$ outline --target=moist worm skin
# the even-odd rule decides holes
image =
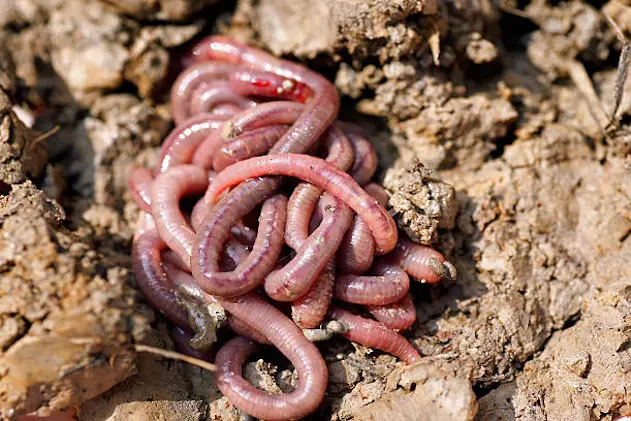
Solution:
[[[409,289],[409,279],[407,275],[399,266],[383,262],[379,262],[375,266],[374,270],[375,276],[355,275],[347,275],[336,277],[334,294],[335,298],[345,302],[373,306],[381,306],[398,302],[406,295]]]
[[[414,323],[416,320],[416,307],[409,292],[403,299],[396,303],[388,305],[378,306],[366,306],[367,309],[371,315],[385,326],[396,331],[408,330]]]
[[[340,334],[350,340],[369,347],[379,349],[393,355],[409,364],[419,360],[421,357],[412,344],[399,334],[384,326],[382,323],[355,315],[346,310],[336,307],[332,307],[329,312],[331,319],[338,321],[347,327],[347,332]]]
[[[268,155],[261,157],[255,157],[232,165],[217,175],[208,190],[205,197],[212,203],[222,191],[248,179],[269,175],[280,175],[298,178],[309,182],[341,199],[369,224],[376,244],[376,253],[385,254],[389,252],[397,245],[398,233],[395,222],[385,209],[371,196],[362,189],[353,178],[322,159],[302,154],[285,153]]]
[[[315,410],[324,396],[326,390],[328,374],[326,365],[318,349],[306,339],[302,332],[291,320],[270,304],[251,294],[231,300],[223,299],[219,300],[227,312],[240,319],[253,329],[268,338],[272,344],[286,356],[298,372],[298,385],[294,391],[286,394],[272,395],[257,389],[242,377],[240,368],[253,350],[243,339],[237,339],[228,343],[219,351],[215,362],[219,367],[218,387],[235,405],[253,416],[267,420],[278,420],[299,419]]]
[[[232,272],[221,272],[219,262],[220,254],[223,244],[218,237],[210,237],[207,248],[209,262],[208,271],[203,278],[196,278],[197,283],[207,293],[224,297],[235,297],[247,293],[262,283],[264,278],[275,266],[279,257],[283,243],[283,237],[286,215],[287,199],[282,195],[276,195],[264,202],[259,222],[259,227],[255,243],[251,252]]]

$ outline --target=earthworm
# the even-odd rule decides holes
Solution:
[[[132,249],[132,264],[138,285],[151,305],[162,313],[177,326],[185,330],[190,329],[189,325],[188,314],[177,304],[177,300],[174,292],[175,286],[163,268],[161,262],[161,252],[167,248],[166,243],[154,232],[148,232],[141,235],[134,241]]]
[[[279,59],[271,55],[234,41],[224,36],[210,36],[197,44],[192,51],[192,55],[196,61],[215,61],[245,64],[257,70],[272,73],[287,79],[307,85],[313,93],[313,97],[309,101],[301,115],[284,136],[283,139],[299,139],[302,144],[313,144],[333,122],[338,114],[340,101],[335,88],[327,79],[304,67],[288,61]]]
[[[151,213],[151,187],[153,180],[153,174],[149,169],[140,167],[132,170],[128,180],[129,187],[136,203],[142,210],[148,213]]]
[[[230,81],[230,85],[234,92],[242,96],[267,97],[277,98],[294,102],[305,103],[313,95],[313,91],[306,85],[300,82],[273,74],[266,72],[258,71],[251,69],[237,71],[231,74]]]
[[[352,216],[348,209],[341,206],[341,200],[326,194],[323,197],[323,204],[325,215],[321,224],[309,237],[296,252],[296,256],[286,265],[282,268],[271,272],[265,279],[265,291],[272,298],[278,301],[292,301],[304,295],[311,287],[324,267],[334,255],[346,231],[350,225]]]
[[[271,395],[259,390],[244,379],[241,374],[242,365],[255,349],[252,343],[243,338],[236,338],[230,341],[219,350],[215,362],[219,366],[218,381],[219,389],[234,405],[253,416],[270,421],[276,420],[299,419],[315,410],[323,398],[327,384],[327,367],[317,348],[305,338],[300,329],[289,319],[273,306],[252,294],[248,294],[232,300],[223,299],[219,300],[227,312],[240,319],[253,329],[268,338],[276,348],[288,358],[298,372],[298,385],[292,393]]]
[[[186,221],[180,209],[179,201],[186,195],[204,193],[208,185],[208,177],[204,170],[196,166],[190,165],[180,165],[158,175],[152,186],[152,210],[158,231],[160,235],[170,248],[178,254],[184,262],[190,262],[192,246],[195,233]]]
[[[377,156],[375,151],[371,144],[363,137],[353,132],[345,132],[352,145],[354,152],[355,159],[354,164],[349,174],[356,180],[358,184],[362,186],[368,183],[373,176],[377,167]]]
[[[396,331],[406,330],[412,326],[416,320],[416,309],[411,296],[409,293],[397,303],[381,306],[367,306],[367,309],[371,315],[385,326]]]
[[[230,104],[234,107],[234,111],[239,111],[245,108],[249,108],[257,105],[257,102],[242,97],[233,92],[228,81],[221,80],[217,80],[207,83],[203,83],[198,86],[193,93],[190,99],[190,104],[189,104],[191,115],[195,115],[205,113],[217,114],[215,110],[220,105]]]
[[[406,273],[398,266],[381,261],[376,264],[373,269],[374,276],[346,275],[337,277],[335,283],[334,296],[338,299],[350,303],[377,306],[381,306],[394,303],[400,300],[407,294],[409,287],[409,279]]]
[[[219,260],[222,242],[228,236],[224,235],[209,238],[205,252],[207,265],[202,277],[195,277],[196,281],[204,291],[210,294],[226,297],[233,297],[245,294],[263,282],[264,278],[276,264],[281,251],[284,227],[286,218],[286,211],[287,199],[282,195],[277,195],[265,201],[262,208],[256,240],[252,250],[246,259],[238,265],[234,271],[220,273]]]
[[[237,407],[254,416],[268,420],[300,418],[314,411],[324,396],[327,377],[326,366],[318,350],[306,339],[325,340],[338,333],[353,341],[389,352],[409,363],[421,358],[410,342],[395,332],[412,327],[417,315],[409,290],[410,276],[428,283],[455,276],[455,268],[438,252],[399,237],[396,225],[385,209],[389,195],[381,186],[370,182],[377,168],[377,154],[358,126],[335,121],[340,101],[332,84],[323,77],[299,65],[272,56],[223,37],[213,36],[203,40],[192,49],[192,66],[179,77],[172,90],[172,106],[177,126],[164,141],[159,162],[153,173],[145,168],[132,171],[129,181],[131,193],[141,209],[134,235],[133,262],[138,281],[148,300],[183,330],[174,330],[174,340],[184,352],[197,353],[192,347],[206,349],[216,341],[217,306],[223,306],[231,329],[240,336],[228,342],[217,354],[219,388]],[[256,348],[251,341],[273,345],[291,360],[299,375],[298,387],[290,394],[270,395],[253,387],[241,375],[242,366]],[[336,299],[363,307],[376,321],[329,305],[334,294]],[[187,222],[189,208],[180,204],[181,197],[190,195],[199,197]],[[287,305],[269,303],[262,294],[278,301],[291,302],[292,322],[276,306],[286,311]],[[288,176],[302,181],[283,183]],[[294,252],[282,249],[285,242]],[[195,354],[209,359],[212,354]]]
[[[233,164],[217,175],[206,192],[205,199],[212,203],[222,191],[250,178],[268,175],[281,175],[299,178],[309,182],[341,199],[368,223],[375,240],[377,254],[384,254],[389,252],[397,245],[398,233],[395,222],[385,209],[371,196],[362,189],[353,178],[322,159],[302,154],[286,153],[276,155],[272,154],[261,157],[255,157]]]
[[[290,125],[295,123],[297,119],[301,116],[305,108],[303,104],[289,102],[287,101],[275,101],[273,102],[263,103],[256,107],[245,110],[228,120],[222,130],[222,137],[225,139],[230,139],[248,131],[272,125]],[[315,139],[311,139],[310,145],[315,143]]]
[[[429,247],[417,244],[405,238],[401,238],[396,247],[389,257],[391,258],[393,263],[400,265],[409,275],[425,283],[433,283],[437,282],[443,278],[451,279],[455,279],[456,274],[456,270],[454,266],[447,262],[443,255]]]
[[[215,116],[211,114],[204,114],[192,117],[174,129],[166,139],[163,145],[159,164],[156,168],[155,174],[158,174],[166,171],[173,166],[183,164],[191,163],[195,151],[205,138],[215,131],[223,126],[224,122],[219,116]]]
[[[360,274],[368,270],[373,263],[375,250],[375,243],[369,226],[361,217],[355,216],[351,225],[344,237],[337,253],[338,268],[341,273],[346,274]]]
[[[332,259],[322,270],[313,284],[306,294],[292,302],[292,320],[301,328],[314,328],[318,326],[326,316],[332,298],[335,279],[335,263]]]
[[[369,347],[379,349],[388,353],[410,364],[420,359],[421,357],[417,350],[401,335],[384,326],[382,323],[355,315],[346,310],[336,307],[332,307],[329,311],[329,316],[333,319],[343,324],[348,330],[340,335],[350,340]]]
[[[187,119],[193,115],[190,108],[191,98],[200,85],[210,80],[228,80],[228,75],[235,71],[238,67],[233,64],[220,62],[202,62],[191,66],[179,75],[174,84],[171,91],[171,106],[174,122],[179,126]]]
[[[216,171],[220,171],[232,164],[241,160],[267,153],[287,130],[289,126],[283,125],[272,125],[246,132],[240,135],[228,142],[223,144],[215,153],[212,157],[212,168]],[[205,168],[208,168],[205,160],[200,160],[200,164]]]

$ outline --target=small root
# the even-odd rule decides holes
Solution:
[[[192,357],[173,351],[166,350],[159,348],[149,346],[140,344],[135,344],[134,349],[138,352],[142,352],[149,353],[171,359],[176,360],[182,361],[199,367],[209,371],[213,372],[217,371],[217,366],[213,364],[207,362],[203,360]]]

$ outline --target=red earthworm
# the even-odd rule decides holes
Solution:
[[[272,125],[289,125],[294,124],[301,115],[305,108],[303,104],[284,101],[273,101],[275,102],[262,103],[256,107],[247,109],[227,120],[222,131],[222,135],[224,139],[230,139],[248,131]]]
[[[218,352],[215,362],[219,366],[218,381],[219,390],[236,406],[250,415],[270,421],[278,420],[299,419],[314,411],[323,399],[326,390],[328,373],[326,365],[317,347],[307,340],[300,329],[289,319],[273,306],[252,294],[250,294],[231,300],[223,299],[219,300],[227,312],[240,319],[252,328],[269,339],[275,347],[288,358],[298,372],[298,385],[292,393],[271,395],[259,390],[244,379],[241,374],[241,367],[254,350],[252,343],[242,338],[233,339]]]
[[[177,253],[185,263],[190,263],[192,245],[195,233],[186,221],[181,211],[179,203],[182,197],[192,194],[202,194],[208,186],[208,177],[204,169],[191,165],[182,165],[172,168],[167,172],[160,174],[155,180],[152,187],[152,209],[157,228],[160,235],[171,249]]]
[[[454,266],[447,262],[443,255],[437,251],[429,247],[417,244],[406,238],[401,238],[390,257],[392,262],[399,265],[411,276],[422,282],[433,283],[440,281],[442,278],[455,279],[456,275],[456,270]]]
[[[249,213],[264,200],[273,194],[280,186],[282,182],[282,177],[264,177],[256,180],[252,180],[241,183],[209,210],[202,224],[203,228],[198,231],[196,238],[197,247],[193,249],[192,264],[193,275],[198,282],[202,282],[212,275],[213,261],[218,251],[207,247],[212,244],[223,243],[227,239],[229,227],[233,226],[238,220]],[[317,137],[307,136],[301,136],[297,131],[294,136],[284,135],[274,146],[270,152],[275,153],[302,153],[308,151],[317,141]],[[202,200],[207,204],[211,204],[215,201],[208,199],[208,189]],[[261,108],[264,104],[253,109]]]
[[[197,276],[196,270],[193,271],[196,281],[204,291],[210,294],[228,297],[234,297],[248,292],[261,283],[265,277],[276,264],[281,252],[284,226],[285,224],[287,199],[282,195],[277,195],[265,201],[262,208],[256,240],[252,251],[248,256],[233,272],[220,272],[219,261],[219,253],[229,231],[210,238],[205,249],[205,271],[200,274],[204,276]]]
[[[215,130],[204,139],[195,150],[191,160],[193,164],[209,171],[212,167],[212,160],[215,154],[224,142],[220,130]]]
[[[389,329],[379,322],[364,318],[337,307],[332,307],[329,312],[331,319],[342,323],[348,330],[344,333],[339,334],[350,340],[369,347],[379,349],[393,355],[409,364],[418,361],[421,357],[417,350],[401,335]]]
[[[304,295],[311,287],[326,264],[330,261],[334,254],[351,222],[352,215],[348,208],[341,206],[341,200],[325,193],[322,198],[323,211],[325,215],[321,224],[300,247],[296,252],[296,256],[283,268],[273,271],[266,276],[264,285],[266,293],[272,298],[278,301],[292,301]]]
[[[320,273],[312,286],[305,295],[292,302],[292,320],[301,328],[315,328],[320,325],[326,315],[332,298],[335,279],[335,265],[334,260],[331,260]]]
[[[177,326],[185,330],[190,330],[188,313],[179,306],[174,292],[175,286],[163,268],[161,261],[161,252],[167,248],[166,243],[160,238],[156,232],[147,232],[137,237],[132,246],[132,263],[138,285],[151,305],[162,313]]]
[[[271,342],[264,336],[247,324],[234,316],[229,314],[228,317],[228,322],[230,327],[237,335],[242,336],[248,339],[258,343],[267,345],[271,345]]]
[[[230,75],[230,86],[234,92],[242,96],[267,97],[277,98],[294,102],[304,103],[310,99],[313,93],[309,87],[303,83],[267,72],[263,72],[250,69],[236,71]]]
[[[132,169],[132,171],[128,180],[129,187],[132,193],[135,203],[144,211],[150,213],[151,211],[151,185],[153,181],[153,175],[152,171],[143,167]]]
[[[352,145],[354,152],[355,159],[354,164],[350,172],[351,176],[362,186],[368,183],[373,176],[377,167],[377,156],[375,151],[371,144],[364,137],[352,132],[347,132],[346,134]]]
[[[307,238],[309,233],[309,227],[315,208],[315,206],[323,191],[312,184],[303,182],[298,184],[293,192],[288,205],[288,212],[287,227],[285,235],[287,244],[295,250],[297,250]],[[326,132],[324,146],[328,153],[326,161],[344,171],[352,165],[353,159],[351,144],[341,131],[333,128]]]
[[[196,149],[208,135],[222,127],[224,123],[221,117],[210,114],[202,114],[204,115],[195,116],[187,120],[173,130],[165,140],[163,144],[160,160],[155,172],[157,174],[164,172],[170,168],[177,165],[191,163]]]
[[[287,222],[285,234],[285,242],[296,251],[307,239],[310,231],[309,227],[311,218],[313,214],[321,194],[321,190],[314,186],[308,183],[299,183],[292,193],[288,203],[288,207]]]
[[[214,60],[248,65],[257,70],[273,73],[279,76],[307,85],[314,94],[310,99],[302,114],[284,136],[282,140],[292,140],[304,145],[312,145],[333,122],[338,114],[340,100],[334,87],[327,79],[313,71],[290,61],[282,60],[264,52],[255,49],[222,36],[210,36],[197,44],[191,52],[196,61]]]
[[[208,294],[201,290],[190,274],[184,271],[178,270],[175,271],[167,265],[165,272],[169,274],[169,279],[176,285],[190,295],[208,303],[218,303],[214,296]],[[255,330],[245,322],[232,315],[227,315],[227,319],[231,329],[238,334],[249,338],[263,344],[269,344],[267,338]],[[236,264],[240,263],[248,256],[240,253],[233,255]],[[186,345],[188,349],[194,350],[190,348],[189,344],[193,337],[189,332],[183,331],[188,338]],[[201,327],[199,334],[203,334],[203,330],[207,326],[198,326]],[[176,301],[175,294],[171,300]],[[221,270],[226,270],[226,267],[222,267]]]
[[[196,90],[200,85],[209,81],[220,79],[228,81],[228,75],[235,71],[238,67],[233,64],[220,62],[204,62],[195,64],[180,74],[173,85],[171,92],[171,107],[174,120],[177,126],[194,114],[191,111],[190,106],[191,98]]]
[[[385,326],[396,331],[406,330],[412,326],[416,320],[416,308],[409,292],[403,299],[396,303],[382,306],[367,306],[367,309],[371,315]]]
[[[368,224],[360,217],[356,216],[339,249],[337,255],[337,262],[339,271],[343,274],[360,274],[366,271],[372,265],[374,254],[374,239],[370,231]],[[364,186],[364,190],[380,202],[379,203],[385,207],[388,201],[388,195],[382,187],[374,183],[371,183]]]
[[[267,153],[287,130],[289,126],[283,125],[275,125],[261,128],[246,132],[229,141],[221,146],[212,157],[212,167],[215,171],[219,171],[236,162],[255,156],[259,156]],[[209,167],[206,160],[200,160],[200,164],[205,168]]]
[[[144,233],[152,231],[157,233],[155,222],[153,218],[150,213],[141,210],[139,213],[133,238],[134,240]]]
[[[349,303],[378,306],[395,303],[403,298],[408,292],[410,283],[407,274],[398,266],[381,261],[375,264],[372,271],[376,275],[370,276],[346,275],[337,277],[335,283],[334,296],[338,299]]]
[[[228,104],[235,106],[235,110],[239,110],[255,106],[257,103],[235,93],[231,90],[229,82],[222,80],[216,80],[201,84],[196,88],[191,97],[189,106],[192,115],[207,113],[215,114],[216,106]]]
[[[358,275],[368,270],[373,263],[375,250],[375,244],[373,236],[367,223],[361,218],[356,215],[340,246],[337,253],[337,262],[339,271],[343,274],[353,274]]]
[[[255,157],[233,164],[217,175],[209,187],[204,198],[212,204],[223,190],[250,178],[271,175],[281,175],[299,178],[309,182],[341,199],[369,224],[375,241],[377,254],[384,254],[389,252],[397,245],[398,233],[395,222],[385,209],[371,196],[362,189],[352,177],[323,160],[308,155],[290,154],[267,155],[262,157]]]

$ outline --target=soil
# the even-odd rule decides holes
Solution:
[[[608,14],[626,35],[631,35],[631,7],[624,1],[597,2],[390,0],[257,0],[223,1],[9,0],[0,22],[0,108],[0,380],[0,420],[78,406],[81,420],[247,420],[215,389],[212,372],[132,351],[135,342],[171,349],[165,321],[148,306],[137,289],[130,268],[130,242],[138,210],[127,192],[127,176],[134,165],[154,165],[159,145],[172,126],[167,97],[176,52],[190,40],[208,32],[221,32],[313,67],[333,80],[342,97],[342,117],[369,128],[380,159],[379,176],[392,195],[390,209],[400,227],[417,241],[435,245],[459,269],[458,279],[434,285],[413,284],[419,319],[408,336],[426,358],[407,368],[388,355],[337,339],[319,345],[329,365],[330,385],[324,404],[310,419],[353,420],[555,421],[612,420],[631,413],[631,325],[631,96],[623,98],[615,116],[616,71],[622,44],[604,14]],[[250,380],[271,393],[290,390],[297,376],[277,352],[269,350],[244,370]]]

